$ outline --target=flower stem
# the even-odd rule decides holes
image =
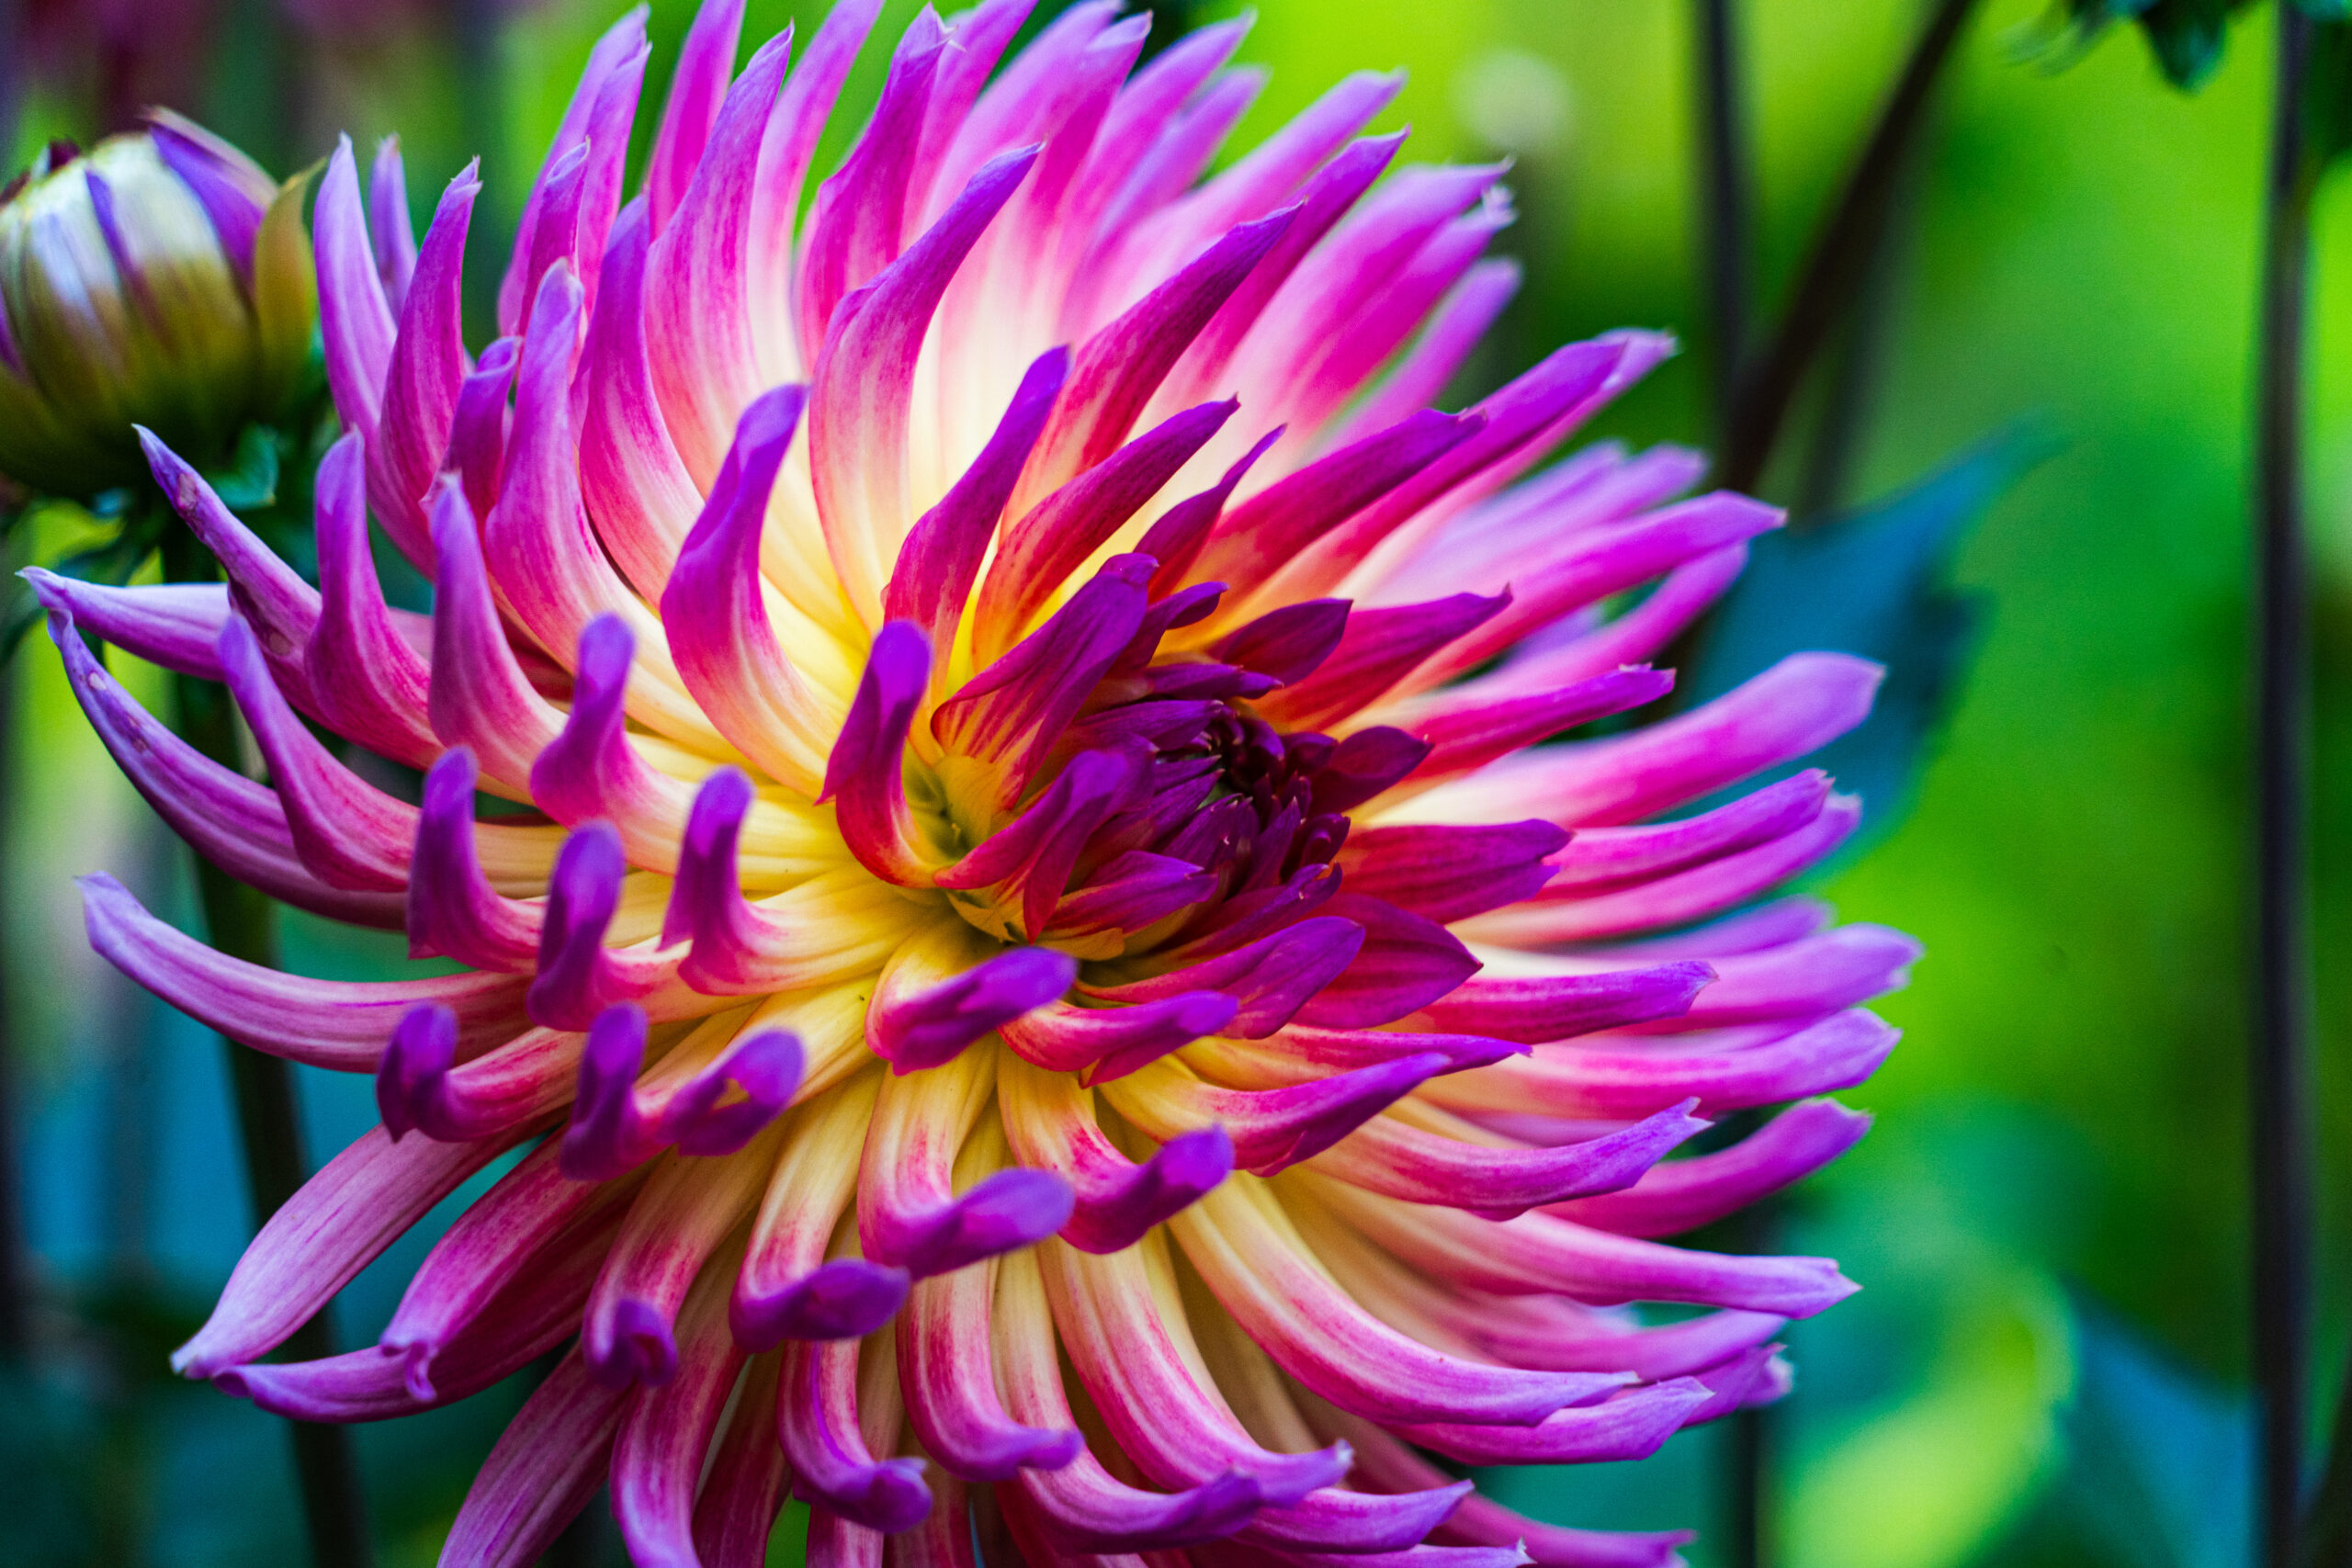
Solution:
[[[2278,6],[2271,141],[2266,188],[2256,392],[2253,503],[2255,532],[2254,635],[2256,841],[2255,980],[2249,1082],[2253,1266],[2253,1359],[2260,1429],[2257,1490],[2257,1564],[2285,1568],[2293,1561],[2306,1408],[2312,1235],[2311,988],[2307,884],[2309,716],[2308,569],[2301,479],[2312,202],[2318,172],[2305,141],[2302,102],[2312,38],[2310,19],[2283,0]]]
[[[256,1229],[301,1187],[308,1171],[293,1079],[286,1061],[223,1040]],[[292,1450],[313,1560],[319,1568],[366,1568],[372,1555],[364,1503],[348,1432],[337,1425],[288,1421]],[[257,964],[275,965],[276,954],[274,908],[265,896],[198,855],[195,859],[199,898],[211,944],[226,955]],[[233,769],[240,766],[235,717],[229,694],[219,683],[182,674],[175,677],[180,733],[205,755]],[[211,562],[187,531],[175,527],[164,535],[165,574],[177,582],[211,579]],[[288,1339],[285,1349],[295,1359],[318,1359],[335,1353],[330,1314],[322,1310]]]
[[[1719,433],[1729,413],[1746,343],[1749,301],[1751,210],[1750,159],[1734,0],[1693,0],[1695,140],[1701,220],[1700,255],[1712,352],[1712,399]]]
[[[5,932],[0,932],[0,1365],[24,1366],[31,1352],[30,1273],[19,1172],[14,1047],[15,1034],[9,1011],[8,963],[11,954]],[[0,657],[0,824],[13,824],[15,795],[15,663],[13,658]]]
[[[1725,423],[1721,480],[1728,489],[1752,490],[1761,477],[1804,376],[1842,320],[1883,240],[1899,177],[1927,118],[1934,90],[1976,0],[1938,0],[1865,143],[1862,152],[1823,225],[1769,342],[1743,365]]]

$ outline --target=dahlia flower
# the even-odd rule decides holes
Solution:
[[[133,423],[151,427],[201,461],[220,457],[246,421],[276,414],[295,389],[306,361],[315,314],[311,255],[300,223],[301,182],[278,185],[236,149],[181,117],[158,109],[142,130],[107,139],[85,153],[68,142],[53,143],[0,195],[0,472],[40,491],[84,496],[144,478]]]
[[[1388,167],[1401,138],[1360,135],[1399,83],[1359,74],[1214,175],[1203,174],[1258,84],[1213,26],[1136,68],[1148,19],[1079,4],[999,69],[1028,0],[909,27],[865,132],[799,217],[811,152],[877,5],[838,6],[787,69],[788,34],[733,73],[741,5],[708,0],[672,81],[641,191],[621,197],[647,44],[634,15],[599,42],[524,211],[492,344],[468,353],[458,302],[474,174],[452,181],[410,265],[398,192],[366,202],[347,142],[328,166],[314,218],[326,365],[347,432],[318,475],[316,586],[268,554],[159,440],[153,473],[224,567],[226,586],[117,590],[38,579],[84,710],[134,783],[198,852],[300,908],[388,929],[460,967],[423,978],[334,985],[231,962],[159,921],[104,875],[84,883],[93,943],[156,994],[253,1048],[374,1078],[382,1119],[265,1226],[176,1367],[291,1417],[377,1420],[462,1398],[568,1345],[485,1461],[442,1561],[526,1564],[603,1483],[638,1563],[757,1564],[785,1497],[808,1504],[810,1562],[1660,1564],[1682,1538],[1555,1529],[1505,1512],[1442,1466],[1626,1459],[1787,1385],[1776,1334],[1853,1289],[1826,1258],[1718,1255],[1664,1244],[1836,1156],[1864,1122],[1819,1094],[1867,1077],[1894,1035],[1858,1004],[1900,981],[1910,942],[1767,893],[1846,839],[1858,807],[1807,772],[1674,816],[1814,749],[1865,715],[1878,671],[1849,657],[1803,655],[1679,717],[1633,723],[1672,682],[1644,663],[1725,589],[1773,510],[1694,485],[1693,454],[1595,446],[1538,469],[1568,433],[1668,351],[1645,332],[1570,344],[1464,412],[1428,409],[1513,287],[1480,250],[1508,215],[1495,167]],[[503,1156],[513,1162],[433,1247],[377,1345],[304,1365],[262,1359],[407,1226]],[[233,691],[272,782],[230,773],[175,741],[90,657],[76,627]],[[369,553],[368,517],[436,586],[431,616],[387,609]],[[1741,1142],[1660,1163],[1720,1111],[1796,1101]],[[417,804],[366,783],[319,732],[424,773]]]

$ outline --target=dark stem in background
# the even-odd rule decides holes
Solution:
[[[2248,1087],[2253,1245],[2253,1361],[2259,1415],[2256,1562],[2263,1568],[2290,1568],[2299,1512],[2309,1353],[2309,1296],[2312,1241],[2311,983],[2306,873],[2309,744],[2308,569],[2301,484],[2311,208],[2318,172],[2306,143],[2303,97],[2312,40],[2312,24],[2296,6],[2279,3],[2271,141],[2266,187],[2255,412],[2253,597],[2256,830],[2255,986]]]
[[[256,1229],[303,1184],[307,1171],[293,1077],[286,1061],[223,1040]],[[319,1568],[365,1568],[373,1555],[349,1433],[339,1425],[288,1422],[312,1557]],[[194,855],[200,902],[211,944],[228,956],[272,967],[276,959],[274,908],[265,896]],[[180,733],[210,759],[243,772],[232,700],[216,682],[181,675],[175,677]],[[174,526],[164,536],[165,576],[175,582],[214,581],[214,563],[187,530]],[[329,1312],[322,1311],[286,1342],[286,1352],[294,1360],[320,1359],[334,1354]]]
[[[1852,499],[1852,482],[1884,355],[1909,217],[1919,183],[1917,160],[1907,164],[1894,197],[1896,220],[1885,226],[1865,264],[1847,322],[1826,367],[1817,409],[1810,427],[1791,498],[1791,528],[1800,531],[1833,514]]]
[[[1749,145],[1738,24],[1734,0],[1693,0],[1693,115],[1700,268],[1710,350],[1708,398],[1711,423],[1719,442],[1729,439],[1747,344],[1752,268],[1751,150]],[[1760,1407],[1736,1411],[1727,1423],[1721,1529],[1725,1561],[1735,1568],[1762,1568],[1769,1559],[1768,1480],[1772,1434],[1769,1412]],[[1730,1250],[1753,1254],[1770,1248],[1775,1216],[1759,1203],[1725,1223],[1724,1244]],[[1747,1111],[1725,1123],[1725,1136],[1743,1137],[1761,1124],[1761,1112]]]
[[[1875,123],[1858,160],[1820,229],[1777,324],[1763,346],[1746,360],[1728,412],[1719,479],[1727,488],[1752,491],[1760,479],[1804,376],[1847,312],[1886,230],[1898,177],[1925,123],[1935,86],[1976,0],[1938,0]]]
[[[21,1153],[17,1134],[15,1046],[8,968],[13,951],[6,931],[0,930],[0,1363],[23,1365],[31,1348],[30,1274],[20,1178]],[[15,661],[0,659],[0,827],[15,821]]]
[[[1751,272],[1751,186],[1745,93],[1739,72],[1739,45],[1733,0],[1693,0],[1697,175],[1701,222],[1700,260],[1711,344],[1712,403],[1719,437],[1728,418],[1747,342]]]

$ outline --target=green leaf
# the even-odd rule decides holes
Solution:
[[[2048,17],[2027,35],[2023,51],[2062,69],[2081,58],[2118,22],[2134,22],[2143,32],[2164,76],[2176,87],[2193,92],[2207,81],[2222,59],[2230,17],[2252,0],[2057,0]],[[2304,9],[2318,14],[2317,7],[2340,6],[2345,0],[2298,0]]]
[[[1690,705],[1719,695],[1795,651],[1841,651],[1877,660],[1888,670],[1872,715],[1863,725],[1805,761],[1832,771],[1842,788],[1863,795],[1871,829],[1883,832],[1905,805],[1928,743],[1944,717],[1984,617],[1982,602],[1942,585],[1946,563],[1963,534],[2018,477],[2052,449],[2046,434],[2020,428],[1994,435],[1908,491],[1807,528],[1768,535],[1754,542],[1749,568],[1717,613],[1684,688]]]
[[[248,423],[240,433],[230,469],[205,475],[224,504],[235,512],[259,510],[275,504],[280,472],[277,433],[266,424]]]
[[[2313,28],[2312,46],[2305,77],[2302,107],[2309,160],[2314,175],[2352,148],[2352,26],[2337,18],[2323,21]]]

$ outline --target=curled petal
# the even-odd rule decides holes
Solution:
[[[939,1066],[1001,1026],[1062,996],[1075,977],[1078,964],[1066,954],[1039,947],[1007,951],[942,980],[925,953],[904,951],[883,973],[866,1017],[868,1046],[903,1073]],[[957,954],[965,948],[959,931],[948,928]]]
[[[784,1149],[758,1213],[729,1312],[734,1337],[756,1352],[792,1339],[854,1339],[873,1332],[889,1320],[904,1301],[910,1281],[907,1269],[854,1257],[826,1257],[837,1224],[854,1194],[859,1167],[857,1147],[875,1104],[877,1078],[870,1074],[798,1111],[785,1130]]]
[[[766,604],[767,591],[759,571],[760,537],[777,475],[798,423],[804,389],[788,385],[765,393],[746,409],[707,501],[671,566],[662,601],[663,622],[683,681],[729,739],[775,776],[810,795],[827,768],[826,750],[835,716],[778,648]]]
[[[1156,1137],[1171,1138],[1191,1128],[1222,1124],[1231,1136],[1236,1164],[1263,1177],[1319,1154],[1422,1082],[1453,1066],[1452,1058],[1432,1051],[1283,1089],[1237,1092],[1201,1083],[1170,1064],[1159,1063],[1103,1087],[1105,1097],[1125,1115]]]
[[[858,1193],[859,1232],[863,1252],[875,1261],[902,1267],[916,1278],[944,1272],[1034,1243],[1057,1231],[1072,1213],[1069,1184],[1049,1172],[1016,1167],[994,1170],[957,1193],[951,1179],[957,1157],[984,1101],[991,1064],[968,1052],[927,1073],[886,1078],[865,1141]]]
[[[971,1482],[1002,1482],[1027,1469],[1057,1470],[1073,1461],[1083,1443],[1073,1425],[1046,1427],[1023,1425],[1007,1414],[997,1391],[989,1351],[992,1281],[986,1270],[966,1269],[916,1282],[896,1335],[902,1390],[911,1428],[931,1455],[954,1474]]]
[[[1120,1151],[1102,1132],[1093,1114],[1091,1097],[1068,1074],[1040,1070],[1010,1061],[1000,1067],[1000,1088],[1008,1135],[1016,1154],[1027,1163],[1060,1175],[1070,1184],[1074,1197],[1072,1214],[1059,1234],[1070,1245],[1094,1254],[1120,1251],[1225,1179],[1235,1165],[1234,1141],[1222,1126],[1213,1125],[1176,1134],[1139,1166]]]
[[[891,620],[877,632],[859,687],[825,766],[820,802],[833,800],[842,838],[862,864],[886,881],[910,886],[927,886],[934,875],[936,857],[916,827],[906,799],[903,759],[909,734],[928,683],[932,654],[922,633],[910,622]]]
[[[652,1086],[638,1082],[645,1048],[646,1020],[639,1009],[616,1005],[597,1018],[580,1057],[578,1089],[562,1143],[561,1168],[566,1176],[580,1181],[609,1181],[672,1145],[687,1156],[721,1156],[743,1147],[782,1112],[802,1078],[802,1051],[796,1036],[782,1031],[748,1031],[707,1065],[684,1075],[675,1057],[664,1063]],[[731,1086],[743,1098],[720,1104]]]

